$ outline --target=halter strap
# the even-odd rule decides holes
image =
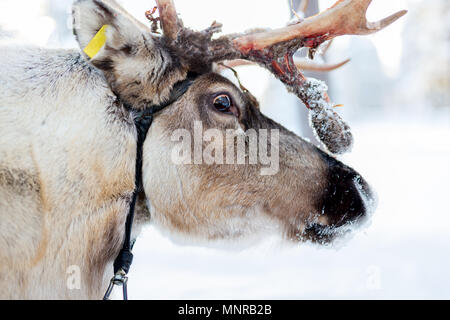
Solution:
[[[183,96],[196,79],[197,75],[189,73],[186,79],[175,84],[168,100],[160,105],[152,105],[142,110],[137,110],[130,105],[124,104],[126,108],[133,111],[134,115],[134,121],[137,132],[137,146],[135,176],[135,185],[125,225],[125,236],[122,248],[119,253],[114,262],[114,275],[103,299],[108,301],[114,285],[123,286],[123,296],[124,300],[128,300],[127,291],[127,275],[131,266],[133,259],[132,249],[134,245],[135,241],[131,239],[132,228],[135,212],[135,206],[139,192],[143,191],[142,173],[143,153],[143,147],[147,133],[153,121],[154,116],[157,112],[161,111],[175,102]]]

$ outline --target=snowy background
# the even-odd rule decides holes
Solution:
[[[353,128],[356,143],[353,152],[342,157],[343,162],[351,165],[366,178],[378,194],[379,204],[370,226],[338,246],[327,248],[306,244],[285,246],[274,239],[266,239],[263,243],[240,251],[175,244],[155,228],[146,229],[136,244],[134,265],[130,274],[129,293],[132,299],[336,299],[355,298],[359,299],[450,298],[450,210],[448,205],[450,169],[450,0],[374,0],[367,17],[373,21],[402,9],[409,9],[408,15],[378,34],[365,37],[341,37],[335,41],[325,57],[328,62],[337,62],[346,58],[353,59],[348,65],[327,75],[331,98],[337,103],[344,104],[340,112]],[[70,27],[71,0],[0,0],[0,34],[12,35],[29,43],[53,47],[76,47]],[[289,1],[261,0],[213,0],[180,0],[175,3],[186,25],[197,29],[206,28],[214,19],[222,22],[227,33],[258,26],[277,27],[284,25],[290,17]],[[300,135],[310,137],[303,107],[269,73],[257,67],[241,67],[239,72],[243,82],[260,100],[264,112]],[[134,15],[145,22],[144,12],[154,6],[153,0],[122,0],[122,4]],[[328,7],[334,2],[319,0],[320,9]]]

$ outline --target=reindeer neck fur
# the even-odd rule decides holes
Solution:
[[[70,50],[47,50],[36,48],[3,46],[0,61],[0,133],[2,140],[0,147],[0,231],[0,283],[2,288],[0,298],[100,298],[105,287],[105,282],[112,272],[112,262],[120,248],[123,237],[123,230],[129,203],[134,187],[136,134],[131,114],[121,105],[106,81],[102,73],[87,63],[79,52]],[[79,269],[81,277],[80,287],[71,290],[67,283]],[[144,206],[139,205],[138,223],[145,219],[139,216]]]

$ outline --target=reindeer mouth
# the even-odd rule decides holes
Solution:
[[[358,219],[349,221],[343,224],[335,225],[337,224],[322,224],[318,222],[311,222],[306,225],[301,233],[297,234],[297,240],[303,242],[309,242],[321,245],[330,245],[335,243],[339,239],[347,239],[350,235],[355,234],[356,229],[361,229],[368,225],[368,221],[371,221],[366,216],[362,216]]]
[[[351,182],[351,186],[346,183],[342,193],[345,197],[341,197],[339,191],[334,190],[333,195],[338,197],[332,201],[334,202],[338,199],[339,206],[332,205],[328,208],[329,202],[322,207],[322,215],[318,218],[309,220],[306,224],[303,230],[299,236],[300,240],[326,245],[335,241],[333,240],[344,238],[357,228],[367,225],[377,205],[377,199],[376,194],[372,191],[367,183],[358,175],[352,175],[352,179],[347,180]]]
[[[334,240],[342,238],[345,236],[350,234],[355,227],[354,223],[349,222],[344,225],[339,226],[331,225],[328,226],[315,223],[311,224],[305,228],[303,232],[300,236],[301,241],[308,241],[322,245],[326,245],[333,244]]]

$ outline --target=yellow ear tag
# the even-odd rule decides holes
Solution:
[[[94,56],[98,54],[98,53],[105,44],[107,39],[106,36],[106,31],[108,27],[108,25],[103,25],[102,27],[84,49],[83,51],[92,59]]]

